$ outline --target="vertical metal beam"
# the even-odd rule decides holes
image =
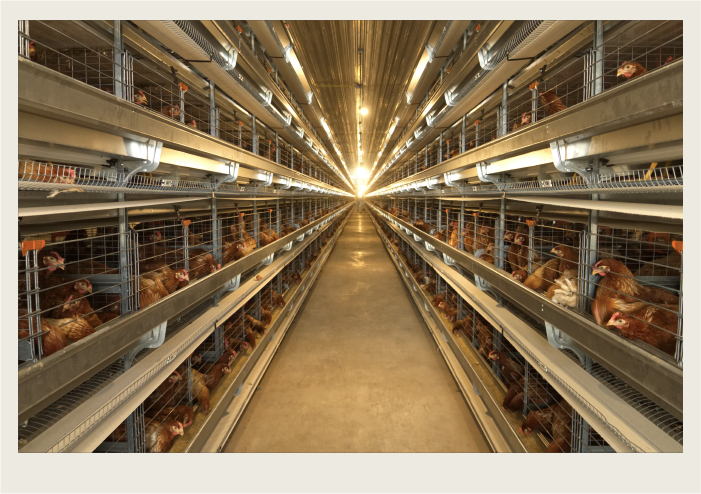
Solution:
[[[443,154],[442,149],[443,140],[444,134],[442,131],[439,136],[438,156],[437,164],[438,163],[442,163]]]
[[[118,241],[119,245],[119,263],[120,285],[120,310],[123,315],[133,310],[136,310],[139,293],[136,294],[133,304],[130,299],[130,272],[132,269],[131,263],[134,262],[134,271],[138,265],[138,240],[134,238],[132,247],[130,245],[128,215],[126,208],[120,208],[118,213],[119,219]],[[118,202],[125,202],[125,193],[118,193]],[[134,274],[138,277],[138,271]],[[130,247],[134,249],[131,253]],[[138,284],[135,289],[138,290]]]
[[[185,123],[185,92],[184,90],[181,86],[179,89],[179,100],[180,114],[179,119],[181,123]]]
[[[591,274],[593,266],[596,262],[598,253],[598,223],[599,211],[595,209],[590,209],[588,217],[588,231],[586,247],[584,268],[585,272],[584,283],[584,291],[580,290],[580,296],[581,302],[580,309],[588,311],[592,300],[595,296],[596,292],[596,275]],[[592,175],[598,175],[600,162],[599,158],[595,158],[593,164]],[[591,200],[595,201],[599,201],[599,194],[591,194]]]
[[[499,218],[498,227],[495,231],[496,235],[495,242],[495,246],[498,251],[498,253],[495,259],[495,266],[500,269],[504,269],[504,243],[503,239],[505,232],[505,198],[502,196],[500,203],[500,214]]]
[[[209,83],[209,90],[210,120],[210,134],[215,137],[218,137],[217,126],[216,110],[215,93],[215,85],[211,80]]]
[[[279,164],[280,162],[279,140],[279,137],[276,131],[275,136],[275,145],[276,149],[275,162]]]
[[[217,202],[216,197],[211,197],[211,210],[212,208],[211,221],[212,235],[213,251],[212,255],[218,264],[223,264],[222,251],[222,240],[221,231],[219,227],[219,220],[217,216]]]
[[[291,198],[290,203],[290,218],[289,216],[290,225],[294,226],[295,224],[294,205],[294,198]]]
[[[603,21],[596,21],[595,26],[595,35],[594,46],[596,62],[595,69],[594,94],[600,94],[603,90]]]
[[[465,152],[466,148],[466,115],[463,115],[462,120],[462,128],[460,144],[460,152],[461,154]]]
[[[116,20],[114,22],[113,39],[113,66],[114,88],[114,95],[120,98],[124,98],[124,90],[122,82],[123,67],[122,66],[123,41],[122,32],[122,21]]]
[[[463,233],[464,228],[464,224],[465,202],[461,201],[460,221],[459,232],[459,242],[458,249],[463,251],[464,247],[464,231]],[[463,125],[464,123],[464,118],[463,120]]]
[[[257,155],[258,153],[258,142],[256,130],[256,117],[253,115],[251,115],[252,127],[252,152]]]
[[[280,206],[279,199],[276,199],[276,231],[280,236],[281,230],[281,224]]]
[[[253,209],[254,231],[254,238],[257,246],[260,247],[259,228],[259,217],[257,207],[257,201],[252,201],[253,203]]]
[[[508,94],[507,95],[508,87],[508,81],[504,81],[502,88],[502,93],[501,116],[501,134],[502,136],[507,134],[508,112],[508,100],[507,102]]]

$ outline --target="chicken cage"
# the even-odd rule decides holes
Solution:
[[[400,198],[389,200],[387,211],[453,248],[462,249],[501,270],[508,272],[513,281],[541,294],[560,306],[574,311],[663,358],[672,358],[679,366],[683,365],[682,265],[683,236],[679,233],[607,226],[605,218],[599,219],[595,235],[586,223],[546,219],[539,213],[531,217],[506,215],[502,226],[499,214],[466,208],[463,202],[458,209],[447,200]],[[401,211],[408,211],[403,218]]]
[[[180,423],[185,436],[177,438],[167,449],[173,452],[185,450],[192,439],[192,431],[199,428],[208,412],[222,397],[224,388],[230,388],[235,378],[239,375],[256,348],[286,310],[286,305],[307,282],[309,272],[321,252],[328,247],[328,239],[336,233],[348,213],[333,219],[317,238],[288,260],[263,285],[258,285],[237,310],[225,319],[216,321],[211,331],[193,351],[186,353],[187,357],[181,360],[176,370],[168,375],[144,402],[140,403],[114,431],[96,448],[94,452],[155,452],[160,450],[153,444],[155,432],[160,425],[167,422],[166,427]],[[159,347],[138,346],[83,383],[20,424],[18,430],[20,449],[27,446],[81,405],[109,387],[117,378],[155,352]],[[219,297],[206,299],[197,306],[169,322],[165,330],[164,344],[179,335],[186,328],[219,303]],[[169,224],[138,224],[140,234],[161,231],[161,242],[166,248],[171,242],[177,250],[183,247],[173,239],[186,233],[182,225],[174,221]],[[233,289],[249,284],[256,285],[259,273],[267,266],[265,261],[254,265],[237,276]],[[194,220],[185,235],[201,235],[206,242],[210,224],[204,223],[196,228]],[[62,262],[69,266],[68,260],[81,253],[76,249],[68,249]],[[60,232],[55,238],[61,243],[71,232]],[[94,231],[87,229],[88,239],[92,239]],[[58,264],[49,264],[58,270]],[[55,243],[51,249],[60,248]],[[162,364],[169,363],[167,358]]]
[[[282,210],[278,199],[274,207],[258,208],[259,201],[253,201],[251,205],[216,214],[145,222],[135,219],[121,231],[119,225],[47,233],[43,235],[22,236],[19,253],[19,364],[36,362],[104,328],[107,323],[157,302],[196,281],[217,272],[223,267],[318,219],[331,213],[340,203],[327,199],[291,199]]]
[[[683,34],[681,21],[645,21],[608,21],[601,24],[602,31],[594,47],[577,51],[569,56],[541,67],[538,76],[519,87],[497,94],[485,105],[479,105],[478,109],[445,126],[439,135],[421,147],[397,159],[387,170],[381,168],[381,173],[387,173],[378,183],[381,188],[430,168],[438,164],[569,108],[574,107],[597,94],[614,89],[644,74],[683,59]],[[394,145],[404,150],[403,144],[410,136],[403,132]],[[437,84],[443,77],[442,71],[436,80]],[[429,117],[443,110],[430,112]],[[407,128],[416,122],[410,121]],[[424,133],[425,127],[419,133]]]
[[[19,49],[20,54],[31,61],[131,102],[144,109],[219,139],[328,184],[332,183],[331,176],[309,152],[306,156],[298,150],[296,160],[292,159],[294,147],[262,122],[246,111],[236,111],[242,107],[234,103],[225,107],[216,102],[213,87],[195,88],[184,83],[175,69],[156,61],[137,44],[129,43],[127,47],[115,49],[113,40],[103,24],[92,21],[29,21],[31,37],[27,28],[22,34]],[[172,56],[186,64],[185,60],[172,53]]]
[[[462,351],[472,359],[478,369],[489,369],[491,378],[499,385],[489,387],[491,393],[502,402],[502,407],[511,414],[514,427],[537,432],[538,441],[534,442],[524,439],[524,444],[533,451],[567,452],[612,452],[613,450],[603,439],[548,382],[539,369],[529,364],[512,341],[520,343],[516,336],[505,334],[505,329],[492,327],[470,301],[461,297],[433,266],[431,262],[442,262],[441,258],[433,256],[428,250],[420,254],[415,244],[401,236],[378,216],[373,214],[385,235],[407,267],[420,290],[424,291],[429,302],[440,313],[446,327],[453,335]],[[567,357],[632,406],[673,439],[683,444],[682,423],[656,404],[596,362],[575,346],[559,349]],[[546,321],[535,319],[518,306],[501,297],[500,304],[505,306],[549,342],[551,329]],[[533,225],[546,244],[562,242],[572,230],[572,225],[560,225],[549,231]],[[553,429],[551,421],[555,418],[558,422],[559,432]],[[460,269],[461,275],[466,275],[466,270]]]
[[[227,387],[242,368],[256,346],[266,334],[268,328],[282,313],[288,294],[296,289],[325,245],[322,237],[316,239],[257,292],[250,299],[247,303],[226,320],[217,323],[211,335],[173,372],[158,387],[101,445],[95,452],[176,452],[184,450],[192,434],[185,434],[185,430],[194,424],[194,430],[201,426],[200,414],[207,415],[221,394],[217,392],[219,387]],[[151,435],[164,426],[173,428],[173,440],[159,445]],[[257,266],[241,276],[241,283],[257,275]],[[340,220],[329,229],[334,232]]]

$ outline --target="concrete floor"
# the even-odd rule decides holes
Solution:
[[[403,284],[367,214],[354,211],[335,248],[280,347],[224,450],[228,452],[489,452],[489,448],[483,436]]]

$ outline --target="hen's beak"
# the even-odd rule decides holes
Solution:
[[[598,268],[594,268],[592,272],[592,275],[598,275],[605,276],[606,274],[606,272],[605,271]]]
[[[622,74],[623,76],[623,69],[621,68],[619,68],[617,72],[617,77],[621,76]]]

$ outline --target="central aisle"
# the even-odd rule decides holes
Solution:
[[[490,452],[489,447],[404,286],[368,215],[354,211],[312,290],[281,345],[224,450],[228,452]]]

